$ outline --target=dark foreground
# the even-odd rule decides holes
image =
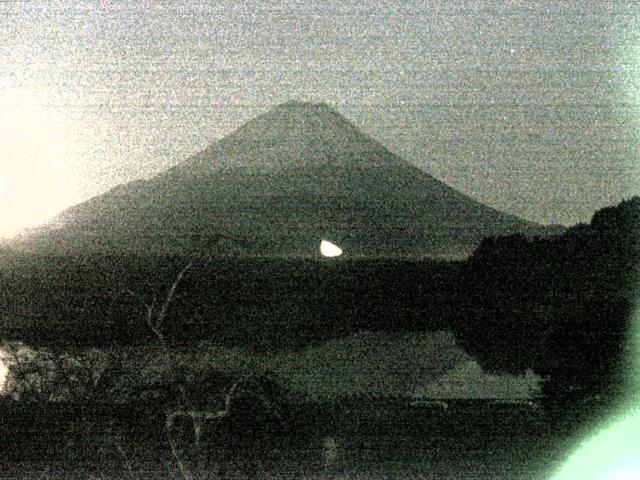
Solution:
[[[206,431],[207,441],[197,446],[187,424],[174,438],[178,454],[195,478],[332,478],[511,479],[548,478],[568,453],[576,431],[575,412],[559,415],[534,405],[502,405],[489,402],[461,401],[442,406],[409,406],[406,402],[362,403],[299,406],[279,432],[249,424],[234,432],[210,425]],[[2,407],[0,454],[2,478],[94,478],[165,479],[184,478],[167,441],[162,412],[143,405],[111,406],[3,402]]]

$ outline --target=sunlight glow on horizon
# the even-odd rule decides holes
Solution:
[[[3,197],[7,191],[8,187],[6,178],[0,173],[0,200],[1,202]]]
[[[47,107],[40,100],[45,95],[17,88],[0,102],[0,237],[10,238],[26,228],[42,224],[79,199],[78,179],[73,170],[80,157],[78,151],[82,145],[78,138],[78,128],[73,122],[55,109]]]

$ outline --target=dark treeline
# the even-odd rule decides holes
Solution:
[[[579,224],[560,236],[541,239],[527,239],[518,235],[485,240],[466,264],[462,276],[461,298],[456,302],[460,309],[452,325],[459,343],[487,369],[492,371],[518,373],[528,368],[548,378],[542,388],[546,398],[566,399],[604,394],[619,394],[625,372],[625,348],[631,329],[633,302],[637,294],[640,253],[640,198],[636,197],[617,206],[597,211],[589,225]]]
[[[177,288],[162,328],[167,339],[178,345],[208,338],[219,344],[248,346],[260,350],[295,348],[362,330],[409,331],[452,329],[461,345],[489,371],[517,373],[529,369],[548,378],[543,389],[548,398],[572,391],[590,395],[612,390],[621,381],[623,350],[630,328],[632,305],[638,282],[640,199],[636,198],[597,212],[589,225],[580,224],[555,237],[531,239],[515,236],[485,239],[469,261],[454,263],[429,261],[353,259],[202,258],[195,260],[183,257],[56,257],[4,255],[0,265],[2,338],[19,339],[34,345],[59,346],[72,345],[145,344],[156,339],[146,323],[147,306],[158,311],[179,270],[194,261]]]

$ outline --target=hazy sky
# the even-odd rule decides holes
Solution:
[[[303,1],[243,2],[236,0],[207,2],[185,1],[114,2],[44,1],[0,3],[0,235],[9,235],[19,228],[42,221],[67,206],[135,178],[148,177],[180,161],[274,104],[293,99],[327,102],[396,153],[454,187],[490,205],[543,223],[588,221],[594,210],[640,192],[640,111],[640,4],[621,0],[584,2],[391,1],[387,2]]]

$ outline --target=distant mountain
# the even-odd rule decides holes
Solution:
[[[122,185],[65,211],[47,228],[28,236],[21,244],[22,249],[60,254],[144,253],[163,254],[192,254],[231,253],[274,256],[320,256],[319,247],[322,238],[335,243],[349,256],[415,256],[460,257],[471,253],[484,237],[516,233],[543,235],[550,232],[548,228],[490,208],[453,189],[392,153],[325,104],[286,102],[259,116],[180,164],[149,180],[141,180]],[[228,240],[217,241],[221,234]]]

